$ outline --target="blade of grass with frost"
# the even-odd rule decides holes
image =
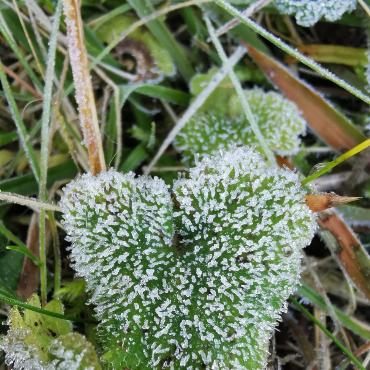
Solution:
[[[40,75],[44,77],[44,72],[41,63],[35,50],[35,48],[28,31],[23,18],[16,0],[13,0],[13,2],[14,8],[18,17],[19,21],[21,24],[23,32],[27,40],[29,46],[31,50],[32,55],[34,59],[38,70]]]
[[[84,141],[88,151],[90,170],[94,174],[104,171],[106,167],[99,124],[98,121],[94,95],[89,69],[88,58],[86,48],[84,42],[83,26],[80,11],[80,3],[76,0],[63,0],[65,18],[67,27],[67,35],[69,54],[76,94],[75,94],[79,112],[80,125],[83,131]]]
[[[156,154],[152,160],[149,164],[145,169],[144,173],[148,174],[164,152],[172,142],[178,133],[193,116],[221,82],[225,78],[229,72],[240,60],[245,54],[243,47],[238,47],[232,55],[213,78],[210,82],[200,94],[195,99],[184,113],[180,119],[169,133],[158,150]]]
[[[296,309],[300,311],[311,321],[320,328],[320,330],[324,332],[325,335],[333,341],[333,342],[343,353],[357,368],[362,370],[366,370],[362,365],[362,364],[356,356],[344,345],[312,314],[302,305],[297,301],[294,299],[292,299],[292,302]]]
[[[0,11],[0,31],[3,36],[5,40],[16,56],[20,63],[24,68],[30,78],[40,93],[42,90],[42,85],[35,73],[32,69],[22,51],[18,46],[10,29],[4,17]]]
[[[44,98],[43,102],[41,134],[40,172],[39,197],[41,201],[47,201],[47,191],[46,187],[47,183],[48,156],[49,136],[49,128],[51,113],[51,108],[52,90],[55,71],[55,62],[57,42],[57,38],[61,15],[62,5],[62,1],[60,0],[57,2],[51,34],[50,37],[49,48],[47,60],[47,68],[45,78]],[[44,305],[47,300],[47,276],[46,253],[46,224],[45,226],[46,213],[44,209],[40,209],[39,228],[39,254],[41,263],[40,272],[41,294],[41,300]]]
[[[370,340],[370,328],[364,326],[354,318],[353,318],[348,315],[343,311],[335,306],[333,306],[334,311],[336,316],[343,326],[365,339]],[[317,307],[322,310],[328,313],[329,309],[322,296],[309,286],[304,283],[298,288],[298,293],[302,298],[307,300]]]
[[[366,103],[370,105],[370,96],[364,94],[359,90],[338,77],[311,59],[305,56],[278,38],[269,32],[252,20],[248,18],[244,18],[241,12],[237,9],[223,0],[213,0],[217,5],[222,8],[228,13],[234,17],[240,20],[241,23],[246,25],[258,34],[263,37],[288,54],[300,61],[300,62],[313,70],[323,77],[334,83]]]
[[[232,82],[237,93],[244,112],[245,116],[258,140],[264,153],[271,165],[276,164],[275,157],[272,151],[269,147],[258,126],[255,118],[252,112],[241,85],[233,69],[231,69],[228,74]],[[226,65],[228,59],[219,40],[216,35],[215,30],[212,25],[208,17],[205,14],[204,19],[206,24],[212,41],[223,64]]]
[[[30,164],[30,166],[34,175],[35,179],[39,182],[40,176],[40,171],[36,156],[33,148],[29,142],[29,135],[23,121],[7,79],[3,66],[2,62],[0,60],[0,78],[2,85],[3,91],[8,103],[13,120],[16,126],[20,142],[23,149]]]

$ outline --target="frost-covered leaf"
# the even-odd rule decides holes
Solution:
[[[236,94],[233,84],[229,78],[225,78],[217,87],[202,105],[198,112],[204,112],[211,111],[218,114],[223,114],[227,113],[227,103],[232,96]],[[213,67],[207,73],[203,73],[197,74],[191,79],[190,84],[190,92],[195,96],[200,94],[211,81],[216,74],[218,70],[217,68]]]
[[[127,55],[131,56],[135,60],[136,68],[136,72],[142,79],[156,79],[162,75],[169,76],[175,74],[175,66],[170,55],[166,49],[161,46],[158,42],[144,27],[140,28],[129,34],[122,42],[117,45],[116,50],[118,54],[122,56]],[[110,19],[109,23],[104,24],[98,28],[97,35],[105,42],[110,43],[133,24],[136,20],[135,18],[127,15],[120,15]]]
[[[209,103],[209,108],[213,103],[216,109],[210,108],[196,115],[186,124],[175,140],[175,148],[182,153],[185,163],[191,163],[195,154],[200,155],[210,154],[218,150],[226,150],[235,145],[255,145],[259,150],[259,142],[253,132],[249,123],[246,119],[238,96],[233,91],[228,89],[225,82],[221,87],[215,91],[213,99]],[[306,124],[295,104],[284,98],[281,94],[274,92],[266,92],[257,88],[245,90],[245,95],[257,123],[269,147],[276,153],[282,155],[291,155],[297,153],[300,143],[300,135],[305,134]]]
[[[101,369],[93,346],[80,334],[71,332],[72,328],[70,322],[41,314],[30,310],[24,310],[23,316],[17,308],[13,308],[10,312],[8,321],[9,327],[8,334],[0,339],[0,349],[5,352],[5,362],[15,370],[99,370]],[[59,301],[53,300],[44,307],[47,310],[58,313],[63,313],[63,307]],[[40,302],[38,296],[34,295],[29,299],[28,303],[36,307],[40,307]]]
[[[356,8],[357,0],[280,0],[275,0],[276,7],[283,14],[295,15],[296,20],[298,24],[308,27],[313,25],[322,19],[333,22],[341,18],[344,13],[353,11]]]
[[[172,194],[162,180],[119,173],[112,170],[94,177],[87,174],[70,183],[66,188],[61,203],[64,214],[64,225],[71,245],[71,258],[78,275],[84,278],[100,323],[100,339],[107,352],[103,358],[115,369],[160,369],[164,368],[211,369],[262,369],[266,362],[269,338],[288,297],[295,289],[299,278],[301,249],[310,242],[314,231],[314,216],[304,203],[305,192],[300,186],[298,175],[285,169],[270,168],[254,150],[244,147],[203,159],[187,176],[179,178],[174,184]]]

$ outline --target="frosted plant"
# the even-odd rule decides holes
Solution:
[[[318,0],[275,0],[276,7],[280,12],[285,14],[294,15],[298,24],[307,27],[312,26],[321,19],[333,22],[341,18],[344,13],[353,11],[356,8],[357,0],[324,0],[326,1]]]
[[[94,347],[80,334],[71,332],[71,324],[66,321],[53,318],[27,310],[21,315],[17,308],[13,308],[9,315],[8,323],[10,328],[6,336],[0,338],[0,347],[5,353],[5,360],[6,364],[15,370],[99,370],[101,369]],[[51,301],[45,307],[47,310],[59,313],[63,313],[63,309],[61,305],[58,301]],[[40,307],[40,302],[38,297],[35,295],[29,299],[29,303],[34,306]]]
[[[174,143],[176,149],[182,153],[184,162],[191,163],[195,153],[199,155],[210,154],[218,150],[226,150],[235,145],[255,145],[259,150],[259,143],[243,113],[239,98],[228,86],[225,81],[207,103],[207,108],[188,122],[180,132]],[[295,104],[276,92],[265,92],[258,88],[245,90],[245,95],[258,125],[269,147],[276,153],[280,155],[291,155],[297,153],[300,143],[299,136],[305,134],[306,124]],[[212,109],[212,100],[216,108]]]
[[[106,351],[104,358],[112,368],[149,369],[263,369],[266,363],[269,339],[290,294],[294,291],[299,279],[301,249],[310,242],[314,231],[314,216],[304,202],[305,191],[300,186],[298,175],[286,169],[270,168],[255,150],[241,146],[224,153],[205,158],[184,177],[180,177],[174,184],[171,192],[161,179],[119,173],[111,170],[95,177],[84,175],[67,185],[60,204],[64,213],[64,224],[71,246],[71,256],[76,273],[85,279],[99,321],[100,341]]]

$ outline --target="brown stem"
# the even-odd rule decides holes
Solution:
[[[79,112],[79,117],[86,147],[87,147],[91,174],[95,175],[106,169],[99,125],[98,121],[93,89],[90,75],[86,48],[84,42],[83,29],[79,1],[77,0],[63,0],[64,12],[66,19],[69,54],[75,88],[75,94]]]

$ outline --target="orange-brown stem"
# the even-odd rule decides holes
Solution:
[[[66,18],[67,34],[69,53],[75,89],[76,99],[78,106],[80,123],[84,137],[84,141],[88,151],[89,163],[91,173],[95,175],[106,169],[103,149],[93,90],[89,69],[87,53],[84,40],[79,0],[63,0],[64,12]]]

